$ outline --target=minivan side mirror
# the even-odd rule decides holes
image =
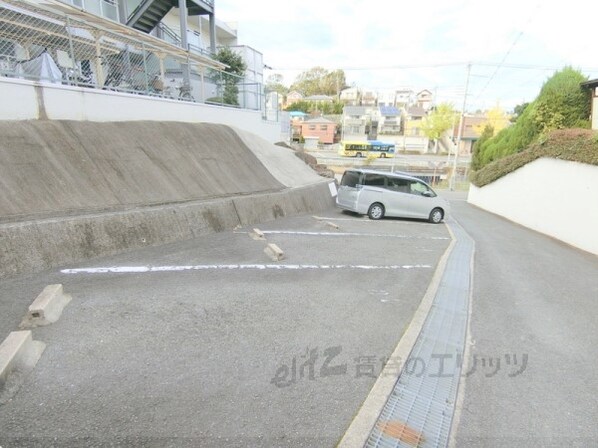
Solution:
[[[428,197],[432,197],[435,195],[429,190],[427,190],[422,192],[422,195]]]

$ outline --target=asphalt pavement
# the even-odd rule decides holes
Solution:
[[[598,447],[598,351],[596,347],[598,340],[598,257],[577,249],[458,200],[452,203],[453,214],[475,241],[474,285],[470,323],[470,336],[473,344],[470,348],[469,364],[461,383],[464,392],[460,419],[455,436],[457,447]]]
[[[16,329],[28,306],[46,284],[61,283],[73,299],[57,323],[33,329],[34,337],[48,345],[34,370],[25,378],[14,377],[19,387],[0,395],[0,447],[58,446],[334,446],[342,436],[373,385],[385,359],[392,353],[425,293],[439,259],[451,240],[445,226],[416,221],[392,219],[375,221],[331,209],[321,220],[310,216],[282,219],[259,226],[285,253],[285,259],[274,263],[262,252],[267,242],[251,239],[248,227],[155,248],[147,248],[62,268],[88,271],[54,271],[3,281],[0,287],[0,337]],[[338,230],[325,221],[337,223]]]

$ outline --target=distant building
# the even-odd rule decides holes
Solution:
[[[396,107],[396,90],[386,90],[378,92],[378,107]]]
[[[404,135],[409,136],[419,136],[423,135],[421,131],[422,121],[426,115],[426,111],[422,107],[416,106],[411,106],[406,109],[404,128]]]
[[[359,89],[355,87],[351,87],[343,90],[340,94],[340,101],[346,105],[353,106],[359,106],[361,101],[361,93]]]
[[[399,108],[392,106],[379,106],[380,114],[379,133],[389,135],[399,135],[401,132],[401,111]]]
[[[317,137],[320,143],[326,144],[330,144],[334,143],[334,138],[336,130],[336,123],[330,120],[320,117],[301,122],[301,133],[303,138],[310,137]]]
[[[296,91],[290,91],[286,96],[285,108],[295,103],[303,100],[304,96],[300,93]]]
[[[410,89],[401,89],[396,91],[395,100],[395,106],[400,107],[406,107],[410,106],[414,104],[414,91]]]
[[[416,105],[421,108],[422,108],[427,111],[431,108],[433,100],[433,95],[431,91],[427,90],[423,90],[416,94]]]
[[[593,79],[595,80],[590,80],[581,84],[583,87],[591,89],[591,126],[593,130],[598,130],[598,79]]]
[[[365,90],[362,92],[361,101],[361,105],[364,106],[376,106],[377,104],[377,93],[371,90]]]
[[[459,154],[464,155],[468,155],[472,153],[474,143],[480,138],[484,123],[488,122],[488,118],[484,115],[476,114],[478,115],[465,115],[463,118],[463,126],[460,145],[459,146]],[[459,127],[459,121],[454,126],[452,135],[454,143],[458,140]]]

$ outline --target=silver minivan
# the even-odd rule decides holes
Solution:
[[[343,174],[336,201],[337,205],[343,209],[361,214],[367,214],[370,219],[378,220],[385,216],[426,219],[433,223],[440,223],[448,211],[448,202],[438,196],[430,186],[421,180],[403,173],[398,173],[361,169],[349,169]]]

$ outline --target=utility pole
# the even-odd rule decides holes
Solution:
[[[449,187],[452,192],[455,188],[456,175],[458,154],[462,136],[463,130],[464,121],[464,117],[467,101],[468,91],[470,79],[471,63],[467,63],[467,73],[465,89],[461,114],[459,125],[458,134],[452,170]]]

